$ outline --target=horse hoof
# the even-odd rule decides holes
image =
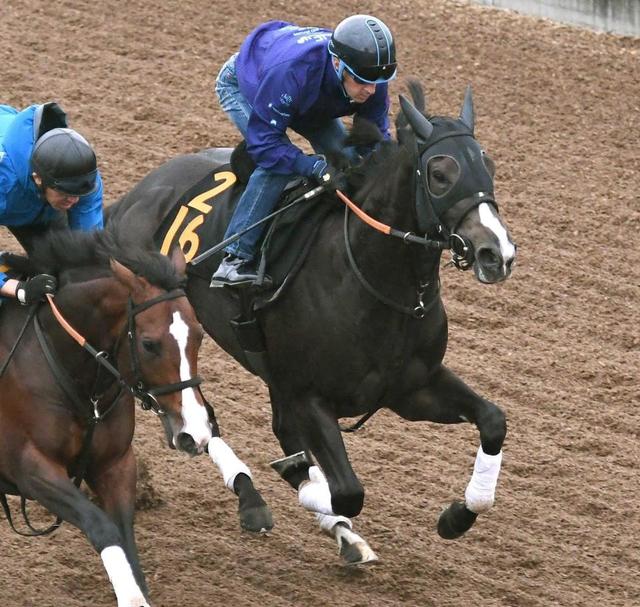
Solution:
[[[449,507],[442,512],[439,518],[437,528],[438,534],[444,539],[456,539],[460,537],[471,528],[477,518],[477,514],[468,510],[463,503],[457,501],[452,503]]]
[[[242,529],[253,533],[264,534],[272,530],[274,525],[271,511],[266,505],[260,506],[250,507],[239,511],[240,523]]]
[[[370,565],[375,563],[380,559],[366,543],[362,544],[348,544],[345,542],[341,547],[339,553],[344,562],[345,565],[349,567],[364,565]]]
[[[335,536],[339,546],[339,554],[347,566],[354,566],[368,564],[372,564],[378,561],[378,557],[365,540],[360,536],[352,531],[345,525],[338,524],[334,528]]]

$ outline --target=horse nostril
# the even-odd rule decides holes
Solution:
[[[182,432],[178,434],[176,441],[176,445],[178,449],[192,455],[197,454],[197,448],[194,439],[188,433]]]
[[[487,248],[482,248],[477,252],[476,256],[481,265],[485,267],[490,267],[497,268],[501,266],[502,262],[501,257],[497,254],[491,249]]]

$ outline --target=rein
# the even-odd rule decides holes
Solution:
[[[411,232],[404,232],[394,228],[376,220],[370,216],[352,201],[340,190],[336,190],[336,193],[349,209],[365,223],[371,227],[384,234],[396,237],[401,239],[406,243],[412,243],[419,244],[428,248],[439,250],[444,250],[453,248],[451,239],[447,240],[436,240],[418,236]]]
[[[60,325],[76,342],[92,356],[100,368],[104,368],[113,376],[120,387],[107,409],[101,413],[98,410],[100,398],[91,398],[93,409],[92,413],[87,411],[86,404],[78,394],[73,381],[69,374],[59,363],[42,330],[40,322],[35,314],[40,304],[33,305],[7,360],[0,371],[0,375],[6,368],[30,321],[33,320],[35,332],[45,358],[59,386],[72,403],[79,417],[84,418],[88,425],[76,464],[73,482],[76,487],[80,487],[85,475],[89,459],[89,453],[96,425],[108,416],[116,405],[122,392],[126,389],[135,397],[139,399],[144,410],[152,409],[158,416],[167,415],[158,402],[156,397],[199,385],[202,380],[197,376],[183,381],[152,388],[146,388],[141,376],[138,352],[135,343],[135,315],[160,302],[186,296],[184,289],[175,289],[135,306],[129,298],[127,307],[128,319],[127,334],[129,341],[133,371],[136,381],[135,386],[130,386],[122,377],[118,369],[107,360],[108,354],[104,351],[97,351],[87,341],[64,317],[55,304],[51,294],[46,295],[53,314]],[[45,529],[37,529],[32,526],[26,511],[26,498],[21,495],[21,513],[30,532],[22,532],[15,527],[7,499],[5,494],[0,492],[0,503],[11,528],[18,535],[29,537],[49,535],[59,527],[63,519],[57,516],[55,522]],[[120,340],[116,344],[117,351]]]
[[[435,240],[417,236],[411,232],[403,232],[376,220],[370,216],[354,203],[340,190],[336,190],[336,193],[345,204],[344,235],[345,245],[350,265],[356,276],[362,285],[374,298],[396,311],[413,317],[417,319],[422,319],[436,302],[440,287],[438,283],[432,298],[427,306],[424,302],[424,294],[430,282],[419,281],[416,291],[417,299],[417,305],[412,307],[400,304],[387,297],[375,289],[364,276],[358,267],[354,257],[348,235],[349,209],[365,223],[381,233],[402,239],[405,244],[413,243],[422,245],[430,249],[443,250],[449,248],[449,242],[442,240]]]
[[[166,414],[157,401],[156,397],[168,394],[199,385],[203,381],[197,376],[187,380],[148,389],[141,377],[140,364],[136,341],[135,315],[161,302],[186,296],[184,289],[175,289],[137,305],[133,305],[132,299],[128,299],[127,312],[128,319],[127,330],[132,366],[135,380],[133,387],[126,383],[117,369],[106,359],[107,353],[103,351],[98,351],[94,348],[68,323],[54,303],[52,295],[47,294],[47,298],[55,317],[68,334],[84,349],[94,358],[96,362],[109,372],[122,387],[129,389],[133,396],[139,399],[144,410],[151,410],[161,417]]]

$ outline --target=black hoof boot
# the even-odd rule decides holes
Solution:
[[[239,499],[238,512],[242,529],[255,533],[266,533],[272,529],[274,525],[271,511],[260,494],[255,488],[250,478],[244,474],[238,474],[234,482],[234,490]]]
[[[254,533],[266,533],[273,529],[274,524],[272,514],[269,508],[262,499],[262,505],[240,506],[238,512],[242,529]]]
[[[460,537],[473,526],[478,515],[467,509],[464,503],[456,501],[451,504],[447,509],[442,512],[439,518],[437,528],[438,534],[444,539],[456,539]]]

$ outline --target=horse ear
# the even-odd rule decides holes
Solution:
[[[460,114],[460,118],[463,123],[470,129],[473,134],[474,131],[474,123],[475,119],[473,102],[472,89],[471,85],[468,85],[466,91],[462,109]]]
[[[177,273],[181,276],[185,275],[186,267],[186,260],[184,254],[180,246],[174,246],[171,251],[170,255],[170,259]]]
[[[415,108],[403,95],[399,95],[399,97],[401,108],[409,123],[414,132],[423,140],[428,140],[433,131],[433,126],[428,119]]]
[[[112,257],[110,260],[110,266],[114,275],[120,282],[126,286],[131,293],[135,292],[138,289],[143,288],[146,281],[142,278],[136,275],[128,268]]]

